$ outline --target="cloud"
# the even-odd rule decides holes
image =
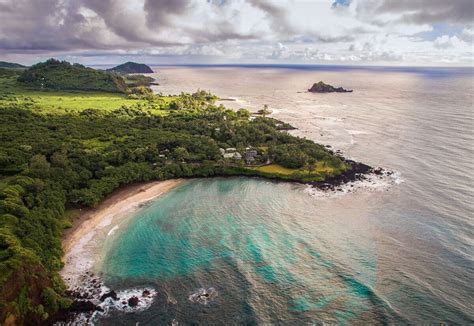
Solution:
[[[283,34],[287,34],[296,32],[294,28],[288,19],[287,13],[288,13],[287,8],[281,7],[276,5],[272,2],[268,0],[250,0],[249,3],[256,8],[261,10],[266,13],[266,16],[270,21],[271,26],[273,31]]]
[[[429,24],[442,22],[461,23],[473,24],[474,2],[471,0],[359,0],[357,3],[357,8],[360,15],[364,17],[375,17],[374,21],[379,22],[383,21],[377,16],[385,15],[385,23],[396,21],[417,24]]]
[[[259,62],[263,61],[317,63],[332,62],[433,62],[467,62],[472,59],[474,2],[470,0],[343,0],[309,1],[283,0],[127,0],[0,0],[0,58],[25,58],[26,64],[48,56],[60,56],[86,61],[139,57],[149,60],[191,61],[208,61]]]
[[[146,14],[146,21],[148,26],[153,27],[158,27],[169,24],[172,16],[176,16],[184,13],[190,6],[189,0],[175,0],[171,1],[167,0],[145,0],[144,6],[144,10]]]
[[[434,40],[434,47],[442,49],[450,48],[453,47],[453,42],[459,42],[459,40],[456,36],[450,37],[446,35],[439,37]]]
[[[474,38],[474,26],[470,28],[465,28],[463,29],[461,35],[460,33],[460,38],[471,45],[472,46],[473,46]]]
[[[285,58],[288,52],[288,47],[287,47],[281,43],[277,43],[277,44],[271,55],[271,58],[274,59],[280,59]]]

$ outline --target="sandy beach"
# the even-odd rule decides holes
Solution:
[[[65,265],[61,273],[68,284],[71,286],[75,284],[83,273],[91,269],[96,258],[95,255],[105,237],[112,234],[119,226],[120,221],[140,205],[161,195],[169,191],[184,181],[176,178],[175,180],[159,181],[129,185],[115,191],[100,203],[97,207],[88,209],[83,209],[79,217],[75,218],[73,222],[73,226],[65,232],[62,241],[62,245],[64,252],[63,260]]]

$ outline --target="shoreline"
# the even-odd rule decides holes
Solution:
[[[73,218],[73,226],[64,231],[61,242],[64,253],[62,260],[65,264],[61,272],[61,275],[74,252],[77,247],[83,247],[83,241],[87,242],[91,241],[97,230],[112,225],[112,219],[116,216],[123,215],[131,211],[140,205],[153,199],[171,190],[187,179],[170,179],[162,181],[153,181],[142,183],[136,183],[123,186],[117,189],[107,196],[95,208],[82,208],[78,217]],[[345,172],[337,176],[330,177],[324,181],[316,182],[304,182],[293,179],[282,179],[268,176],[240,174],[230,175],[216,175],[213,177],[254,177],[279,181],[282,182],[291,182],[303,184],[325,191],[337,191],[337,187],[346,184],[357,181],[362,181],[366,179],[366,175],[373,173],[380,176],[385,170],[381,168],[374,168],[365,164],[348,159],[338,155],[345,162],[350,164],[352,169]],[[114,232],[118,225],[115,225],[109,232],[110,235]],[[388,172],[389,176],[393,172]]]
[[[63,259],[68,255],[73,247],[79,242],[81,238],[96,227],[106,217],[113,214],[120,214],[125,209],[129,208],[130,205],[137,206],[161,195],[169,191],[183,182],[181,179],[170,179],[172,180],[158,181],[126,185],[115,190],[104,199],[94,208],[87,208],[81,209],[80,215],[72,220],[73,226],[65,230],[62,237],[62,246],[64,253]]]
[[[62,259],[64,266],[60,272],[66,284],[70,287],[77,285],[81,276],[85,272],[90,270],[94,261],[90,246],[92,241],[97,241],[97,237],[102,233],[106,236],[112,234],[114,229],[118,225],[114,219],[118,219],[127,215],[141,205],[168,192],[183,182],[183,179],[173,179],[162,181],[153,181],[145,183],[136,183],[119,188],[110,194],[95,207],[91,208],[82,209],[80,215],[73,220],[73,226],[65,231],[62,238],[62,246],[64,253]],[[113,226],[111,230],[107,229]]]
[[[95,275],[93,269],[100,258],[99,250],[104,246],[106,238],[114,233],[127,218],[138,208],[142,205],[168,192],[184,182],[184,179],[169,179],[171,180],[134,183],[120,187],[107,196],[94,208],[81,209],[79,216],[73,219],[73,226],[65,231],[62,238],[62,246],[64,253],[62,259],[64,266],[59,272],[67,288],[66,295],[73,301],[70,307],[60,311],[49,317],[49,324],[59,322],[76,324],[89,324],[94,320],[111,309],[127,312],[134,312],[147,309],[153,301],[157,292],[152,288],[134,288],[116,292],[106,287],[99,275]],[[123,305],[124,299],[127,304]]]

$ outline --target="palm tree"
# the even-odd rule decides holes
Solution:
[[[271,109],[270,111],[267,104],[264,104],[263,109],[259,110],[258,113],[262,115],[264,117],[266,117],[266,115],[271,114]]]

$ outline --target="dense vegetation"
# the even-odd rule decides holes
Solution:
[[[16,63],[7,62],[3,61],[0,61],[0,68],[15,69],[21,69],[26,68],[26,66]]]
[[[79,64],[71,64],[65,61],[61,61],[53,59],[50,59],[45,62],[36,64],[25,70],[18,79],[18,81],[34,88],[44,89],[63,90],[103,91],[104,92],[120,92],[124,93],[129,90],[123,78],[117,75],[89,68]]]
[[[126,75],[124,76],[123,76],[128,87],[148,86],[154,81],[154,78],[142,75]]]
[[[204,91],[172,97],[141,99],[127,99],[126,95],[101,96],[106,99],[89,108],[70,109],[63,103],[73,103],[84,98],[85,93],[47,92],[30,91],[21,86],[25,79],[23,74],[19,85],[11,75],[0,77],[0,127],[0,320],[20,323],[27,320],[35,324],[71,303],[64,295],[64,285],[58,273],[62,266],[61,234],[63,229],[70,225],[67,212],[69,208],[96,205],[106,195],[121,185],[133,182],[181,177],[204,177],[220,175],[251,175],[302,181],[323,180],[328,176],[340,174],[349,167],[322,146],[310,141],[292,136],[281,130],[285,125],[277,120],[262,116],[254,118],[245,110],[232,111],[213,104],[217,98]],[[244,160],[223,158],[222,149],[234,148],[243,155],[249,147],[258,153],[259,161],[274,163],[266,166],[246,166]],[[118,97],[124,104],[117,108],[106,106],[106,100],[115,101]],[[36,100],[42,96],[51,96],[47,106]],[[100,96],[96,93],[89,96]]]
[[[139,74],[148,73],[153,73],[153,71],[150,67],[145,64],[143,64],[132,62],[127,62],[123,64],[121,64],[113,68],[109,69],[111,71],[128,74],[135,73],[141,73]]]

